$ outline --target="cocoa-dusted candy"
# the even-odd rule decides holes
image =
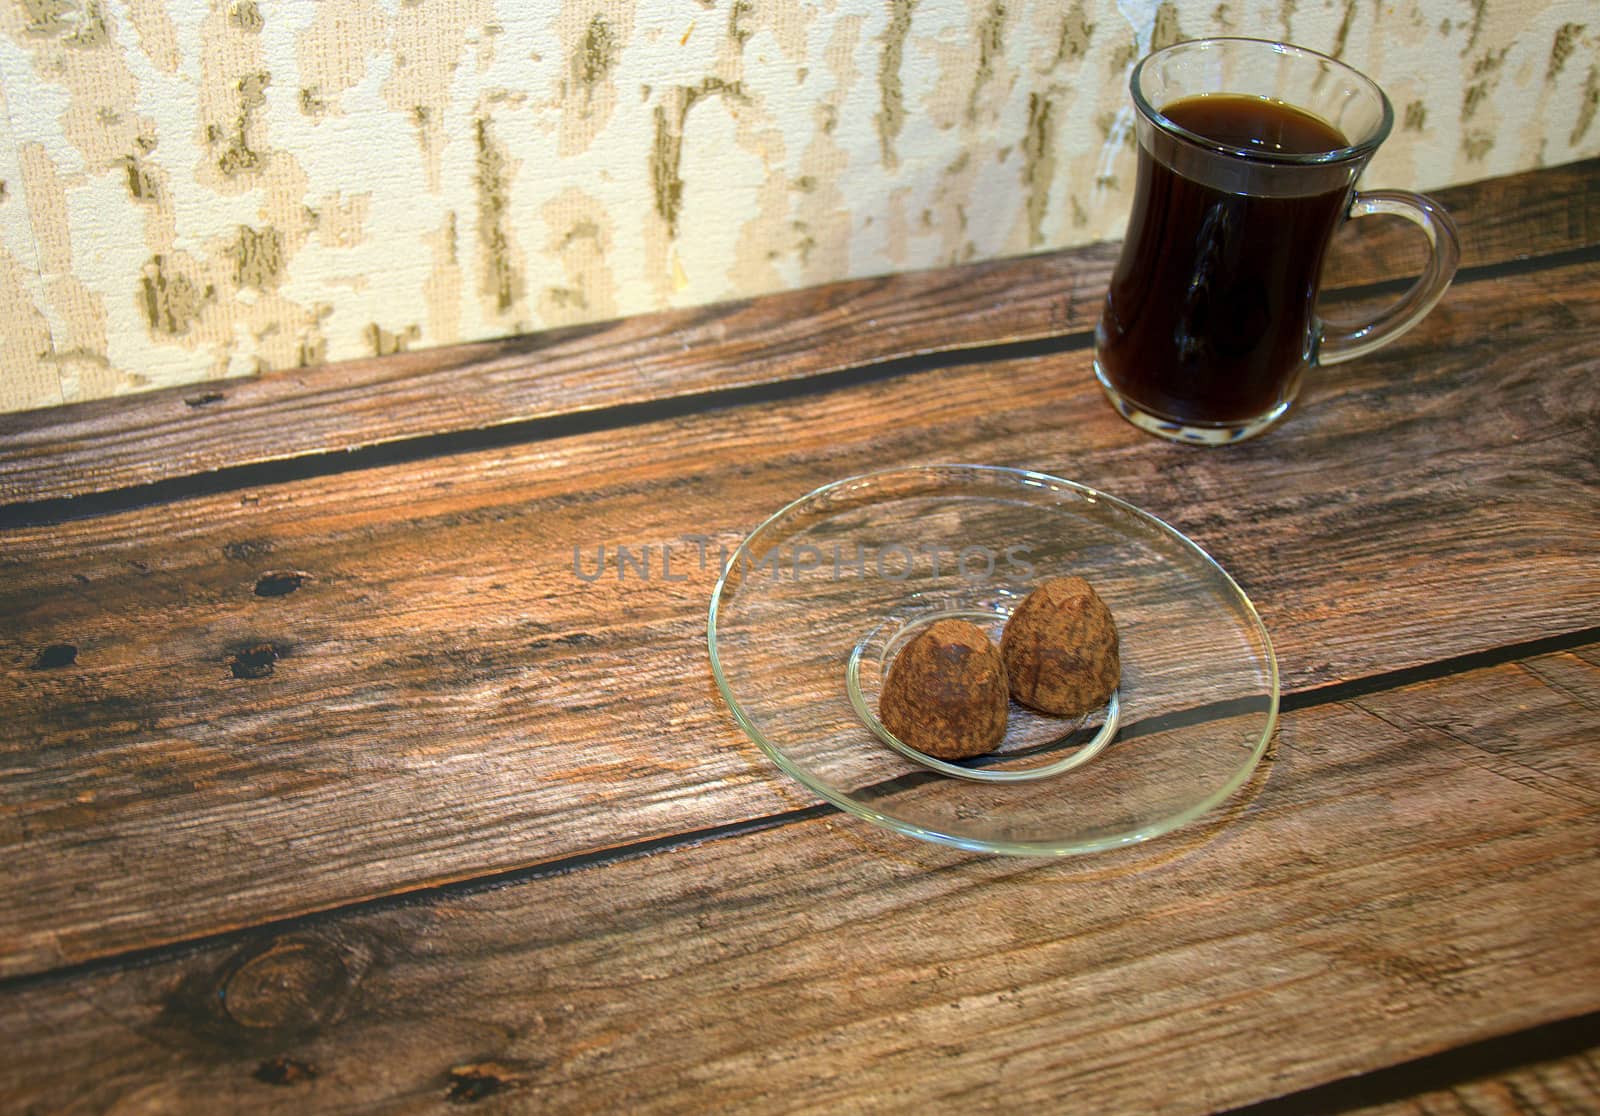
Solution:
[[[1119,684],[1121,670],[1118,635],[1111,612],[1089,583],[1079,576],[1051,578],[1037,587],[1010,616],[1002,635],[1001,652],[1012,698],[1032,708],[1057,715],[1081,715],[1104,705]]]
[[[946,760],[966,758],[992,751],[1004,739],[1008,710],[1008,689],[1005,669],[999,649],[981,628],[963,620],[945,619],[934,622],[904,646],[895,657],[879,697],[879,718],[883,725],[902,742],[930,756]]]

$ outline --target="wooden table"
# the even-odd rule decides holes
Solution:
[[[1588,163],[1445,191],[1465,234],[1464,270],[1434,315],[1391,349],[1316,379],[1295,416],[1264,438],[1223,452],[1167,446],[1113,415],[1090,378],[1090,333],[1115,246],[852,283],[508,341],[268,376],[0,419],[0,845],[10,881],[0,906],[0,1107],[9,1112],[496,1108],[606,1111],[869,1110],[1215,1111],[1566,1112],[1600,1108],[1600,164]],[[972,855],[883,832],[821,804],[777,771],[733,723],[708,670],[704,624],[716,563],[683,565],[682,578],[575,578],[573,547],[732,545],[772,510],[817,485],[879,466],[966,460],[1038,468],[1121,495],[1186,531],[1231,571],[1260,608],[1281,660],[1285,712],[1268,756],[1245,791],[1191,828],[1121,851],[1048,862]],[[1415,254],[1403,230],[1363,221],[1330,280],[1340,302],[1390,297]]]

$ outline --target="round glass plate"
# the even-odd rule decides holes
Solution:
[[[1073,482],[1028,471],[969,465],[934,465],[877,472],[832,483],[786,506],[757,528],[733,554],[713,593],[707,636],[717,684],[739,724],[779,767],[817,794],[856,816],[917,837],[975,850],[1037,855],[1081,853],[1129,844],[1172,830],[1219,804],[1245,782],[1266,748],[1278,713],[1278,671],[1268,635],[1243,591],[1205,552],[1170,526],[1123,501]],[[964,617],[989,628],[996,641],[1010,611],[1042,580],[1072,574],[1087,578],[1112,610],[1120,636],[1122,679],[1112,702],[1083,718],[1050,718],[1012,703],[1005,742],[989,755],[945,765],[897,741],[876,721],[877,688],[899,648],[923,626],[942,616]]]

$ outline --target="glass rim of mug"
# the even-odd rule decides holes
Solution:
[[[1338,59],[1306,47],[1280,41],[1240,36],[1220,36],[1180,41],[1149,53],[1136,64],[1129,79],[1131,97],[1138,111],[1154,125],[1175,139],[1211,152],[1262,164],[1285,166],[1320,166],[1367,159],[1384,141],[1393,129],[1394,114],[1391,102],[1381,87],[1364,74]],[[1147,65],[1167,54],[1180,50],[1202,48],[1218,44],[1236,44],[1267,48],[1272,53],[1282,56],[1300,57],[1341,71],[1376,97],[1381,108],[1381,118],[1365,137],[1356,142],[1324,152],[1305,154],[1270,152],[1224,144],[1188,129],[1172,120],[1150,102],[1141,89],[1140,79]]]

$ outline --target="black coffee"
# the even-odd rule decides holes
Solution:
[[[1325,248],[1348,203],[1347,187],[1314,196],[1278,198],[1231,194],[1184,179],[1155,161],[1141,146],[1135,195],[1126,243],[1111,282],[1097,337],[1099,367],[1119,393],[1145,410],[1180,423],[1228,423],[1260,417],[1288,397],[1312,350],[1315,300]],[[1184,128],[1222,144],[1263,155],[1320,153],[1349,146],[1344,136],[1322,120],[1280,103],[1247,96],[1209,95],[1184,99],[1162,109],[1162,114]]]

